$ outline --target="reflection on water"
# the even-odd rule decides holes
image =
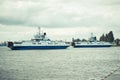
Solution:
[[[120,51],[119,47],[103,48],[85,48],[79,49],[81,48],[74,49],[76,48],[70,48],[63,50],[23,50],[12,51],[5,47],[0,47],[0,80],[99,80],[103,78],[111,72],[120,67]]]

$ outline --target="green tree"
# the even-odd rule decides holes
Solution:
[[[100,41],[113,42],[114,40],[114,36],[112,31],[111,30],[108,34],[104,35],[104,34],[100,37]]]
[[[105,41],[105,37],[104,34],[100,37],[100,41]]]
[[[105,39],[106,42],[108,42],[108,34],[106,34]]]
[[[112,31],[111,30],[108,34],[108,42],[113,42],[114,40],[114,36]]]

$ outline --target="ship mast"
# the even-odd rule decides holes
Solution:
[[[39,26],[38,28],[39,32],[39,36],[40,34],[40,30],[41,30]]]
[[[93,37],[93,33],[91,33],[91,37]]]

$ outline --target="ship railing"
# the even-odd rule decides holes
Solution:
[[[14,44],[22,44],[22,42],[14,42]]]

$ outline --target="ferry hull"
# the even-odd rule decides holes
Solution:
[[[111,47],[111,45],[76,45],[72,47],[77,48],[99,48],[102,47],[100,48],[105,47]]]
[[[14,46],[10,48],[13,50],[40,50],[53,49],[65,49],[70,46]]]

